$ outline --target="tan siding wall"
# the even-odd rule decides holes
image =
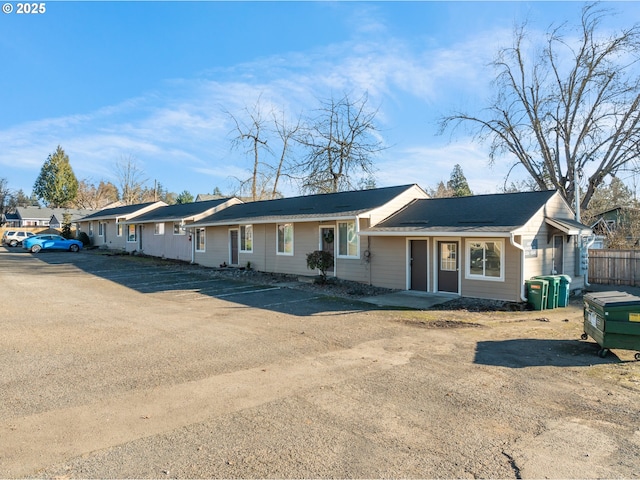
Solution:
[[[336,276],[341,279],[369,284],[372,280],[371,273],[371,266],[364,254],[370,248],[369,241],[369,237],[365,236],[358,236],[359,246],[358,250],[359,254],[358,258],[337,258],[337,244],[336,247]],[[359,232],[369,227],[369,218],[361,218],[359,221]],[[336,236],[336,243],[338,240],[338,226],[336,222],[335,226]]]
[[[472,240],[496,241],[501,240],[505,249],[504,264],[504,281],[479,280],[466,278],[467,266],[467,246],[470,240],[466,239],[462,239],[461,259],[461,295],[466,297],[485,298],[510,301],[520,301],[521,290],[520,273],[521,264],[520,259],[521,251],[510,244],[510,239],[505,239],[487,238],[477,237]]]
[[[306,263],[306,255],[320,247],[320,226],[330,226],[337,228],[335,223],[303,222],[294,224],[294,256],[276,254],[276,247],[277,227],[275,223],[253,225],[253,252],[239,252],[239,265],[244,267],[249,261],[254,269],[261,271],[305,276],[316,275],[316,271],[308,269]],[[229,243],[228,235],[229,227],[208,227],[206,231],[207,239],[206,253],[195,252],[195,262],[205,266],[217,267],[224,262],[229,262]],[[370,278],[369,265],[363,258],[363,253],[366,248],[366,237],[360,239],[360,258],[355,259],[336,258],[336,276],[342,279],[368,283]]]
[[[406,257],[406,239],[403,237],[371,237],[371,265],[370,263],[372,284],[380,287],[396,289],[406,289],[407,262]]]
[[[218,267],[224,263],[229,263],[229,249],[228,245],[229,231],[229,227],[224,226],[222,227],[207,227],[205,230],[205,252],[195,252],[194,262],[204,266],[213,267]],[[192,234],[192,241],[195,241],[196,235],[195,230],[189,230]]]
[[[268,252],[275,252],[275,246],[273,247],[273,251],[268,248],[268,243],[266,235],[266,231],[271,231],[275,226],[271,224],[269,225],[259,224],[257,225],[253,225],[253,250],[251,253],[239,252],[239,262],[241,266],[246,266],[248,262],[251,262],[251,267],[256,270],[261,271],[267,271],[265,267],[267,263],[266,257]]]
[[[117,230],[115,220],[107,220],[101,222],[106,223],[106,242],[103,237],[98,235],[99,231],[99,221],[93,221],[93,236],[90,236],[92,246],[103,247],[116,250],[125,250],[125,246],[126,238],[124,232],[124,225],[123,228],[123,235],[119,237],[117,235]],[[88,235],[89,233],[89,222],[79,222],[80,230]]]
[[[570,219],[574,219],[574,214],[559,195],[554,195],[550,200],[520,231],[520,243],[527,247],[535,238],[538,246],[536,257],[525,258],[525,280],[534,276],[552,274],[553,264],[553,234],[563,233],[546,224],[545,217],[550,217]],[[572,277],[571,290],[584,288],[584,280],[582,276],[576,276],[576,236],[568,237],[564,236],[564,273]]]
[[[107,234],[105,246],[111,249],[124,250],[125,248],[125,241],[126,241],[124,225],[123,226],[123,233],[119,238],[117,235],[117,226],[115,220],[107,220],[106,231]],[[95,229],[94,234],[95,236]]]
[[[284,255],[276,254],[276,244],[277,228],[276,224],[269,224],[265,225],[266,229],[267,245],[267,259],[266,270],[270,272],[291,274],[298,275],[315,275],[316,272],[308,269],[306,265],[306,254],[318,249],[318,222],[310,223],[294,223],[294,255]]]
[[[189,235],[173,235],[173,222],[164,222],[164,235],[155,235],[155,224],[151,223],[145,224],[145,228],[143,234],[143,253],[147,255],[178,260],[191,261],[191,243],[189,240]]]

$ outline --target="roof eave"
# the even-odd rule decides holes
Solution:
[[[367,230],[358,232],[358,235],[363,236],[382,236],[405,237],[453,237],[485,237],[506,238],[510,237],[514,230],[506,231],[497,231],[493,232],[489,231],[467,230],[468,231],[456,230],[442,230],[426,231],[416,230],[394,231]]]
[[[346,220],[353,220],[367,213],[368,209],[359,213],[351,213],[347,215],[335,216],[321,216],[300,218],[288,217],[278,217],[262,218],[258,217],[254,218],[239,218],[216,222],[196,222],[187,226],[187,228],[197,228],[208,227],[242,225],[270,224],[277,223],[295,223],[318,222],[322,222]]]

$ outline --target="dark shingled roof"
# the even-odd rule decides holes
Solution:
[[[138,204],[132,205],[128,205],[100,210],[79,220],[81,221],[99,219],[108,218],[123,217],[145,208],[157,202],[149,202],[147,203]]]
[[[249,222],[266,222],[280,220],[302,220],[314,218],[331,218],[353,216],[380,207],[406,191],[414,187],[414,185],[398,186],[365,190],[303,196],[252,202],[234,205],[190,225],[191,226],[200,226],[218,224],[222,225]]]
[[[146,223],[162,221],[175,221],[184,219],[201,214],[209,210],[219,206],[232,199],[230,198],[219,198],[213,200],[194,202],[183,204],[176,204],[157,208],[134,218],[131,222],[140,223]]]
[[[541,191],[504,194],[480,195],[465,197],[426,199],[415,200],[404,208],[366,231],[368,232],[480,232],[508,232],[525,225],[538,210],[554,195],[555,191]]]

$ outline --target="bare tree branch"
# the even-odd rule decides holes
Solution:
[[[372,178],[374,170],[372,157],[385,148],[377,135],[377,129],[374,121],[378,110],[368,110],[368,95],[366,94],[354,101],[346,94],[339,99],[331,98],[322,102],[317,116],[309,122],[306,132],[301,142],[308,152],[304,160],[299,166],[304,175],[302,182],[303,190],[311,192],[334,192],[354,188],[360,178]]]
[[[493,64],[497,72],[495,97],[482,116],[459,112],[445,117],[441,122],[441,131],[464,124],[470,125],[477,139],[490,142],[490,163],[503,154],[513,155],[541,189],[556,188],[572,205],[575,197],[574,175],[588,172],[587,187],[581,199],[581,209],[586,208],[596,189],[608,175],[613,175],[638,155],[640,142],[640,76],[637,69],[640,56],[640,25],[636,24],[609,37],[603,37],[599,32],[600,25],[609,12],[591,4],[583,8],[577,39],[563,33],[569,28],[565,23],[550,30],[544,47],[536,58],[529,58],[525,24],[515,31],[513,47],[501,50]]]

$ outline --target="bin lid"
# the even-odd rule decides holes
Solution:
[[[549,281],[548,280],[540,278],[535,278],[534,276],[534,278],[527,280],[525,280],[525,284],[533,286],[538,285],[536,286],[545,285],[549,283]]]
[[[541,280],[539,279],[545,280],[556,283],[560,280],[559,276],[555,275],[538,275],[540,276],[535,276],[531,278],[534,279]]]
[[[584,299],[601,306],[636,306],[640,305],[640,297],[625,292],[613,291],[607,292],[597,292],[586,294],[584,295]]]

